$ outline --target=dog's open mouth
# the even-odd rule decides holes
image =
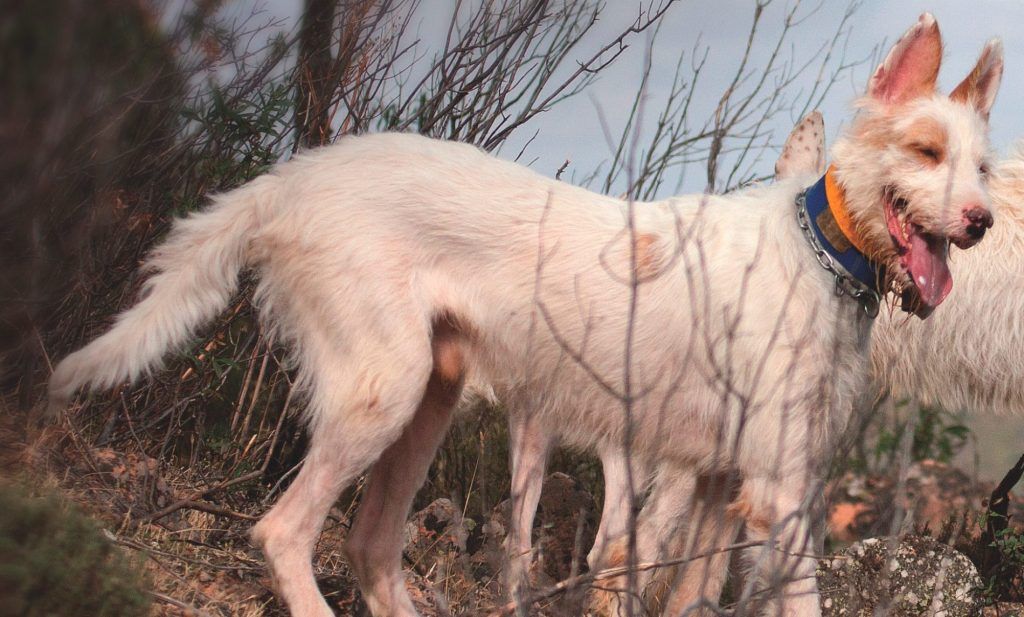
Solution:
[[[897,277],[896,284],[901,292],[903,309],[922,318],[926,317],[945,299],[952,287],[952,276],[947,264],[948,238],[927,233],[909,218],[907,211],[907,201],[890,188],[884,192],[883,201],[888,229],[896,250],[905,278],[901,282]]]

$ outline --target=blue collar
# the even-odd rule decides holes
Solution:
[[[880,295],[884,292],[881,287],[885,279],[884,269],[871,261],[848,240],[840,229],[830,208],[826,188],[826,175],[803,192],[803,201],[807,214],[808,223],[820,245],[832,258],[839,265],[852,277],[869,289]]]

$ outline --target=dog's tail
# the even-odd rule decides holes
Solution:
[[[108,388],[126,380],[132,380],[154,369],[168,350],[185,344],[197,328],[213,318],[226,307],[237,288],[239,272],[246,262],[248,242],[275,198],[279,179],[271,174],[257,179],[234,191],[215,197],[212,207],[202,212],[177,221],[167,239],[153,251],[144,268],[153,273],[144,285],[141,302],[119,316],[110,330],[83,348],[69,355],[57,365],[49,382],[47,413],[52,416],[62,411],[79,388]]]

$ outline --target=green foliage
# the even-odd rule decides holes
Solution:
[[[248,92],[229,94],[216,84],[211,84],[208,95],[199,99],[193,106],[183,110],[182,115],[203,139],[207,156],[196,171],[197,175],[205,179],[208,186],[223,188],[232,187],[264,173],[281,157],[283,144],[291,134],[290,120],[294,105],[294,93],[288,83],[270,81]]]
[[[984,583],[983,597],[987,605],[992,605],[1002,601],[1019,601],[1024,592],[1022,576],[1024,572],[1024,530],[1008,525],[1002,514],[989,510],[979,515],[979,528],[990,530],[979,540],[975,540],[960,548],[967,554],[978,567]]]
[[[971,431],[962,421],[958,414],[936,407],[914,407],[907,401],[902,401],[894,405],[890,414],[878,409],[861,428],[853,444],[853,450],[845,458],[837,459],[832,475],[837,475],[847,470],[885,472],[892,469],[900,463],[908,428],[913,426],[913,434],[909,449],[910,462],[932,460],[949,464],[961,452],[971,438]]]
[[[1011,564],[1017,569],[1024,567],[1024,534],[1019,530],[1011,528],[1007,528],[998,532],[992,546],[999,550],[1005,561]]]
[[[147,614],[149,601],[143,590],[144,580],[140,574],[111,543],[106,540],[95,523],[79,512],[64,507],[53,497],[33,498],[20,489],[4,485],[0,490],[0,617],[133,617]]]
[[[929,459],[945,463],[951,462],[953,458],[966,444],[970,435],[970,429],[962,423],[957,415],[942,409],[933,407],[920,407],[917,411],[917,415],[911,447],[911,458],[914,462]],[[883,426],[880,430],[874,450],[876,462],[886,459],[893,460],[898,454],[909,423],[896,421],[893,426]],[[896,407],[908,410],[908,404],[904,401]]]

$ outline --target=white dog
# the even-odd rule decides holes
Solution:
[[[1000,222],[980,250],[950,254],[950,268],[958,282],[949,302],[928,321],[910,320],[900,313],[882,311],[871,334],[872,395],[890,394],[898,399],[913,397],[922,404],[1006,415],[1024,409],[1024,374],[1014,368],[1024,365],[1024,330],[1019,325],[1024,289],[1024,272],[1019,263],[1024,247],[1024,146],[1012,156],[996,165],[989,180],[990,196],[1000,214]],[[697,477],[671,470],[660,475],[637,523],[637,561],[643,563],[659,563],[692,556],[726,546],[739,528],[717,529],[722,510],[729,507],[727,491],[711,504],[696,489]],[[720,592],[728,552],[720,552],[707,563],[700,563],[680,576],[679,567],[642,572],[638,583],[653,614],[679,614],[700,601],[714,601]],[[592,569],[621,562],[626,541],[628,514],[635,493],[625,478],[626,460],[618,447],[599,452],[605,475],[605,496],[599,529],[588,559]],[[523,429],[522,422],[510,421],[513,437],[513,487],[522,487],[521,495],[513,491],[513,512],[519,512],[521,529],[509,537],[525,537],[533,522],[532,495],[541,486],[547,452],[556,440],[551,431]],[[776,180],[825,173],[824,128],[821,115],[814,111],[790,133],[776,166]],[[634,461],[633,468],[640,479],[650,481],[649,473]],[[601,598],[612,605],[596,607],[608,612],[616,612],[614,598]],[[708,533],[721,545],[709,546]],[[529,544],[519,546],[515,553],[529,550]],[[673,588],[681,590],[666,599]]]
[[[532,557],[531,535],[549,453],[558,440],[556,434],[529,416],[524,417],[511,413],[509,419],[512,468],[511,499],[512,503],[508,544],[512,572],[511,583],[522,586],[528,579],[527,574]],[[619,444],[603,447],[599,452],[604,478],[604,496],[600,522],[587,560],[591,570],[599,570],[608,560],[605,552],[610,541],[616,541],[617,561],[624,557],[623,545],[631,522],[630,512],[636,503],[636,497],[652,479],[650,470],[638,459],[627,460]],[[668,558],[673,539],[687,516],[696,481],[695,477],[671,469],[674,475],[661,478],[642,519],[648,532],[639,538],[638,561],[650,563]],[[812,112],[799,123],[788,136],[776,165],[776,180],[783,180],[823,174],[825,170],[825,143],[823,118],[819,112]],[[652,575],[645,573],[640,576],[640,585],[645,588]]]
[[[927,321],[909,320],[901,313],[881,312],[871,333],[872,395],[889,394],[897,399],[913,398],[925,405],[1007,415],[1024,410],[1024,332],[1020,325],[1024,299],[1024,195],[1024,147],[992,168],[988,191],[1001,220],[976,250],[951,253],[949,267],[957,282],[947,303]],[[715,525],[705,516],[690,528],[688,518],[693,508],[694,477],[677,473],[661,475],[638,521],[638,562],[661,562],[696,554],[693,539],[703,525]],[[618,450],[602,452],[602,464],[613,471],[605,476],[605,502],[599,534],[589,557],[593,568],[600,568],[607,543],[612,540],[611,551],[622,552],[629,490],[621,472],[625,459]],[[790,134],[777,167],[777,180],[825,171],[819,153],[825,148],[820,115],[811,114]],[[666,600],[678,572],[666,570],[651,583],[652,574],[644,573],[638,586],[644,588],[649,610],[657,614],[676,614],[684,609],[672,595]],[[686,580],[691,582],[704,575],[710,578],[701,581],[703,598],[710,600],[718,597],[724,571],[698,567]],[[514,458],[526,456],[551,438],[548,433],[538,433],[521,439],[528,442],[523,454],[513,452]],[[519,478],[519,485],[542,481],[542,473],[535,478]],[[520,470],[531,465],[520,463]],[[728,537],[718,539],[728,544]]]
[[[182,345],[196,327],[226,306],[242,267],[252,265],[261,275],[256,297],[264,319],[292,346],[308,400],[310,451],[293,484],[254,529],[282,597],[295,616],[331,615],[316,586],[310,557],[327,512],[343,488],[370,466],[371,476],[345,549],[373,615],[415,615],[401,572],[402,531],[407,510],[447,427],[466,372],[477,371],[511,407],[531,412],[579,445],[629,444],[638,457],[700,475],[731,474],[741,481],[732,515],[744,521],[751,539],[765,541],[763,558],[783,583],[773,599],[786,615],[819,615],[813,556],[806,553],[810,523],[804,506],[817,485],[817,473],[864,391],[873,300],[894,283],[910,309],[923,315],[940,303],[951,285],[945,257],[947,239],[965,247],[977,243],[992,220],[985,188],[986,119],[1001,78],[1001,47],[992,42],[969,79],[949,98],[934,93],[942,49],[936,23],[927,14],[898,42],[872,79],[860,114],[834,149],[825,214],[808,219],[796,205],[804,186],[792,181],[725,196],[681,197],[641,206],[594,194],[496,159],[469,146],[392,133],[348,139],[277,166],[271,173],[218,198],[209,210],[179,222],[148,263],[153,272],[141,303],[120,316],[112,330],[59,363],[50,382],[51,406],[61,407],[79,387],[108,387],[151,370],[170,347]],[[828,238],[886,271],[870,285],[822,268],[810,242],[826,219]]]
[[[512,512],[509,542],[512,560],[531,553],[530,539],[548,456],[558,440],[557,435],[528,416],[522,417],[514,413],[509,418],[512,467]],[[629,522],[629,510],[634,502],[634,494],[650,481],[650,472],[643,469],[643,462],[635,460],[627,462],[619,443],[599,451],[605,483],[604,499],[600,522],[588,560],[592,569],[599,566],[607,542],[625,535]],[[785,180],[825,173],[825,153],[824,122],[821,114],[816,111],[806,116],[790,133],[776,163],[776,179]],[[631,483],[630,465],[633,471]]]
[[[925,405],[1007,415],[1024,410],[1024,329],[1020,327],[1024,298],[1024,146],[1019,149],[992,169],[989,185],[990,197],[1001,218],[978,249],[950,254],[950,269],[957,282],[947,303],[927,321],[908,320],[901,313],[881,312],[871,333],[872,394],[914,399]],[[694,503],[695,477],[672,471],[659,476],[647,503],[637,521],[637,561],[658,563],[686,557],[711,548],[706,543],[698,548],[694,542],[704,525],[714,525],[715,504]],[[724,552],[716,564],[680,574],[675,567],[654,574],[646,571],[638,583],[653,614],[679,614],[695,598],[683,588],[699,581],[702,598],[711,601],[718,597],[723,580]],[[619,470],[626,464],[619,450],[602,452],[602,464],[613,471],[605,476],[605,503],[598,537],[589,557],[593,568],[601,568],[606,550],[621,553],[624,544],[626,513],[623,505],[629,501],[629,489]],[[807,139],[824,135],[818,126],[820,116],[811,115],[791,135],[777,169],[777,179],[823,171],[815,149],[805,151]],[[695,506],[705,508],[704,516],[690,525]],[[536,478],[520,478],[519,484],[542,481],[542,473]],[[727,534],[716,538],[724,547],[733,536]],[[537,450],[537,444],[526,444],[525,453]],[[532,436],[540,444],[549,437]],[[718,510],[728,505],[719,503]]]

